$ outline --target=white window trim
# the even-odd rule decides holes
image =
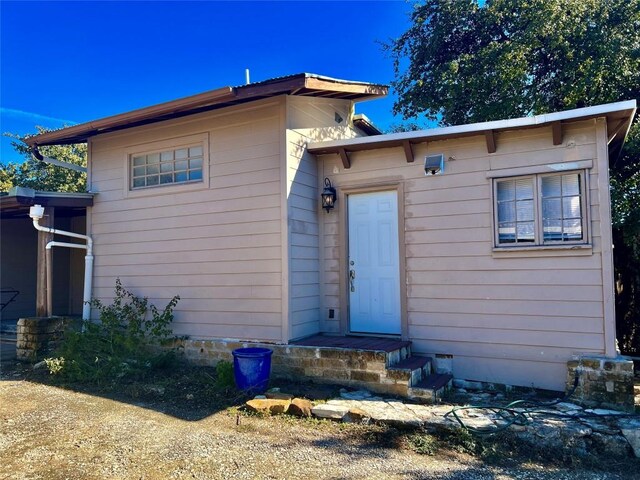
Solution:
[[[569,170],[567,171],[559,171],[512,176],[502,176],[493,178],[492,187],[493,233],[494,233],[493,248],[494,252],[549,250],[591,250],[589,207],[590,203],[589,194],[589,176],[587,170]],[[581,210],[583,239],[576,241],[544,241],[542,216],[541,207],[542,203],[541,178],[545,177],[565,175],[575,173],[582,176],[581,187]],[[532,244],[527,242],[519,243],[499,243],[497,196],[497,185],[499,181],[516,180],[521,178],[533,178],[535,195],[534,202],[534,214],[535,240]]]
[[[210,185],[210,160],[209,137],[208,133],[198,134],[180,137],[142,144],[127,147],[124,156],[124,188],[125,196],[129,198],[170,194],[174,194],[186,191],[193,191],[209,189]],[[182,182],[162,184],[154,186],[135,188],[132,187],[132,177],[133,173],[131,163],[132,156],[156,153],[167,150],[174,150],[187,147],[199,146],[200,144],[203,149],[202,180],[197,180]]]
[[[529,176],[537,174],[550,173],[567,173],[573,171],[578,171],[592,169],[593,167],[593,159],[586,159],[588,160],[583,160],[541,165],[518,167],[502,168],[488,171],[486,174],[486,178],[498,178],[522,176]]]

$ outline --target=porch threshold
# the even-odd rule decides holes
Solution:
[[[339,348],[372,351],[390,352],[404,348],[411,345],[411,341],[404,341],[390,338],[378,337],[348,336],[337,336],[321,334],[318,334],[308,337],[290,342],[290,345],[314,347]]]

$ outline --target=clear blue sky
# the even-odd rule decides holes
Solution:
[[[408,27],[411,4],[403,1],[370,2],[360,1],[292,2],[12,2],[1,0],[0,5],[1,32],[0,71],[0,131],[22,134],[34,132],[36,124],[57,129],[64,124],[79,123],[228,85],[244,84],[245,67],[250,69],[252,82],[300,72],[310,72],[344,79],[388,83],[393,77],[392,60],[384,55],[380,43],[399,36]],[[382,129],[401,121],[391,115],[393,96],[380,100],[361,103],[356,110],[366,114]],[[3,136],[0,157],[1,162],[21,160]]]

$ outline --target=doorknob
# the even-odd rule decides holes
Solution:
[[[355,292],[355,286],[354,281],[356,277],[356,273],[355,270],[351,269],[349,272],[350,291],[353,292]]]

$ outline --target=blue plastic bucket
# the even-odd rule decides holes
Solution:
[[[234,375],[237,388],[244,391],[250,391],[256,393],[263,393],[267,388],[270,374],[272,350],[265,348],[240,348],[232,351],[234,362]]]

